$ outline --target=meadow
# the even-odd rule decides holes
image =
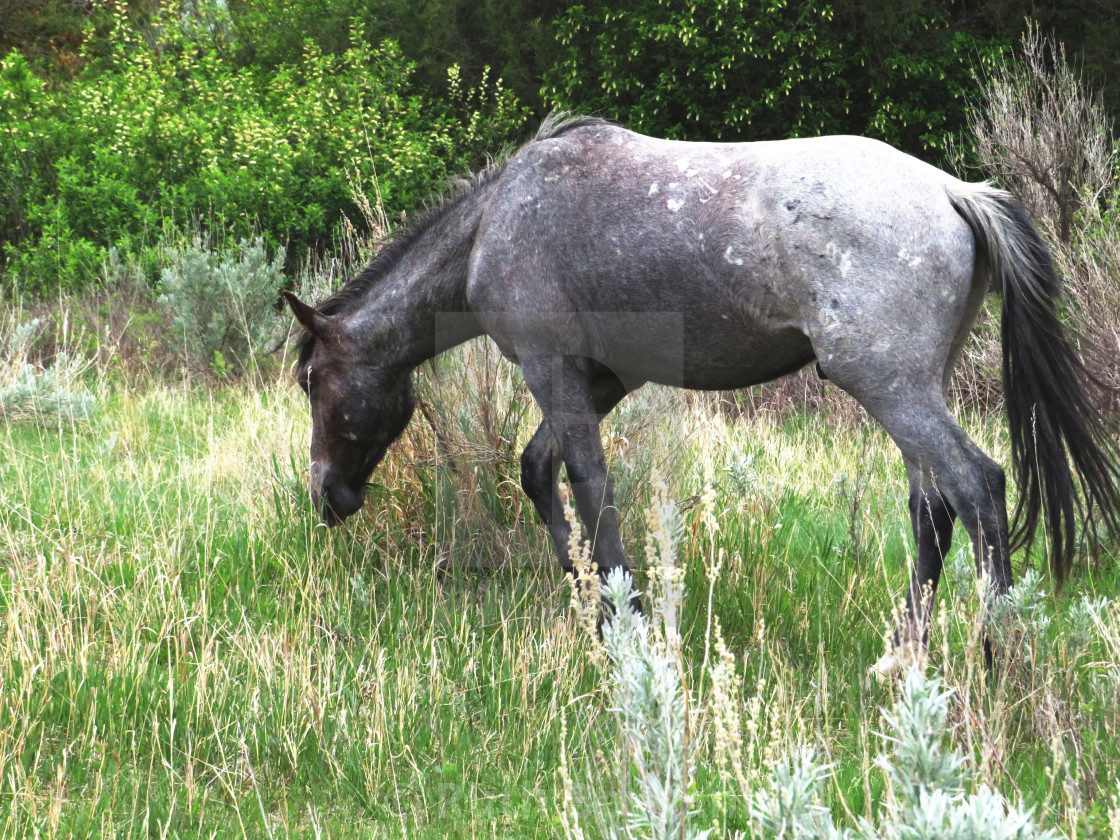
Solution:
[[[662,772],[632,739],[658,733],[658,720],[636,720],[620,699],[618,639],[603,651],[579,588],[558,569],[547,535],[519,487],[517,458],[538,417],[516,371],[485,343],[468,344],[418,372],[420,411],[373,478],[364,509],[340,529],[321,526],[304,493],[311,419],[284,359],[224,385],[205,377],[136,375],[107,353],[85,363],[74,340],[66,380],[52,387],[70,398],[0,417],[0,837],[662,837],[640,813],[649,778],[677,780],[676,837],[900,836],[908,794],[887,757],[906,752],[897,724],[906,682],[881,685],[869,677],[905,589],[911,553],[904,470],[892,442],[835,389],[804,375],[780,392],[755,392],[737,400],[649,387],[627,398],[603,426],[638,586],[653,609],[642,643],[671,682],[672,703],[648,706],[679,717]],[[959,764],[947,806],[998,792],[993,808],[1006,833],[923,835],[1120,838],[1120,575],[1115,546],[1090,546],[1060,596],[1051,596],[1041,554],[1016,558],[1017,588],[998,618],[998,670],[986,672],[980,651],[979,601],[966,537],[959,526],[938,598],[928,669],[943,695],[928,749]],[[0,387],[58,370],[19,353],[19,316],[11,315],[0,335],[7,352]],[[1004,465],[1009,459],[1001,417],[966,412],[963,421],[974,439]],[[1010,815],[1030,812],[1035,824],[1013,834]]]
[[[1040,544],[1013,559],[1018,585],[985,615],[964,528],[957,526],[939,591],[926,665],[883,685],[867,673],[885,649],[914,555],[902,462],[892,442],[851,400],[810,372],[735,396],[646,388],[626,398],[602,426],[626,543],[647,616],[621,611],[598,637],[599,581],[589,568],[567,577],[519,484],[519,454],[540,418],[516,370],[485,342],[468,343],[417,371],[418,413],[372,478],[363,510],[339,528],[325,529],[306,496],[310,420],[277,307],[281,288],[317,302],[364,266],[389,231],[446,175],[475,165],[527,131],[524,108],[493,73],[441,66],[447,50],[375,46],[348,0],[307,3],[221,3],[23,4],[15,18],[95,15],[103,27],[48,55],[5,54],[0,69],[0,231],[0,838],[748,838],[886,840],[1120,839],[1120,547],[1106,535],[1082,534],[1073,578],[1055,595]],[[970,61],[995,49],[947,27],[948,11],[866,23],[834,43],[827,4],[809,19],[796,4],[723,4],[708,36],[655,22],[684,12],[661,2],[625,15],[573,6],[549,52],[547,30],[525,30],[524,53],[552,63],[553,103],[590,111],[595,90],[655,133],[662,115],[683,111],[706,140],[745,118],[755,138],[840,128],[941,150],[968,179],[996,178],[1037,218],[1069,293],[1063,308],[1110,417],[1120,416],[1120,195],[1113,121],[1053,40],[1028,23],[1021,56]],[[988,306],[951,396],[969,436],[1007,468],[998,332]],[[677,78],[635,86],[629,68],[647,22]],[[731,102],[722,83],[731,53],[763,103]],[[881,32],[903,59],[862,58]],[[801,70],[813,49],[843,84]],[[391,3],[365,3],[367,22],[398,20]],[[503,45],[515,16],[517,4],[499,4]],[[427,3],[420,44],[440,42]],[[982,662],[985,632],[998,653],[995,671]],[[625,89],[647,92],[657,101],[625,105]],[[521,75],[540,99],[541,67]],[[866,87],[864,65],[888,87]],[[127,5],[161,12],[132,20]]]

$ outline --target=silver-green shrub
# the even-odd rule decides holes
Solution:
[[[763,836],[784,840],[799,838],[822,838],[826,839],[851,837],[850,832],[836,828],[830,810],[821,802],[820,785],[831,776],[831,766],[817,764],[813,749],[804,747],[791,758],[782,758],[777,761],[771,783],[755,794],[750,804],[751,817]]]
[[[952,690],[943,692],[939,678],[928,679],[916,668],[906,675],[893,711],[884,711],[884,719],[892,731],[883,738],[894,747],[891,753],[880,757],[879,763],[894,787],[876,826],[863,822],[860,828],[860,837],[888,840],[918,840],[923,837],[943,840],[1051,840],[1061,835],[1036,828],[1030,810],[981,784],[974,793],[966,794],[966,761],[958,752],[942,750]]]
[[[163,270],[159,303],[171,315],[184,352],[191,361],[209,366],[219,371],[229,368],[238,370],[247,368],[254,357],[274,351],[284,339],[284,329],[276,304],[285,279],[282,273],[285,255],[281,247],[270,257],[261,239],[243,240],[233,247],[213,251],[206,239],[197,236],[192,244],[175,252],[168,267]]]
[[[1016,584],[1003,595],[993,600],[990,605],[990,625],[993,642],[999,649],[1023,662],[1036,667],[1046,662],[1050,655],[1052,640],[1049,630],[1051,619],[1046,610],[1047,591],[1042,587],[1042,578],[1036,570],[1028,569]]]
[[[694,767],[697,744],[689,727],[687,691],[679,668],[679,651],[671,628],[667,634],[650,627],[648,622],[631,608],[632,580],[622,569],[611,570],[602,591],[613,608],[612,620],[603,627],[604,644],[611,663],[611,707],[618,720],[631,770],[630,806],[626,828],[628,836],[665,840],[676,838],[703,840],[710,831],[698,830],[689,826],[690,767]],[[660,615],[672,614],[661,606]]]
[[[18,420],[40,422],[52,422],[58,419],[86,420],[95,412],[96,400],[81,382],[82,374],[90,367],[90,362],[79,355],[64,351],[58,353],[50,365],[45,366],[33,363],[30,359],[30,346],[43,326],[38,318],[15,324],[6,339],[0,334],[0,420]]]
[[[882,711],[884,749],[875,762],[888,785],[882,806],[869,817],[838,825],[822,794],[825,785],[834,785],[832,765],[820,763],[814,748],[804,745],[771,761],[767,775],[754,790],[742,775],[738,793],[751,816],[750,837],[792,840],[1055,840],[1063,835],[1037,828],[1029,807],[1011,801],[972,777],[968,758],[949,746],[947,738],[953,691],[914,668],[901,680],[893,707]],[[703,838],[710,832],[696,828],[694,770],[703,757],[697,705],[689,690],[689,671],[684,665],[677,622],[684,593],[683,576],[675,558],[683,532],[680,512],[655,477],[647,540],[650,619],[631,608],[632,584],[629,574],[614,569],[601,590],[613,610],[602,631],[609,666],[604,673],[613,713],[619,725],[625,761],[625,837]],[[1038,575],[1027,574],[1009,594],[992,604],[992,623],[1011,627],[1002,638],[1020,643],[1029,635],[1022,627],[1033,628],[1034,637],[1046,635]],[[568,838],[584,838],[571,799],[570,779],[566,776],[565,825]],[[1103,623],[1107,602],[1091,602],[1082,607],[1083,623]],[[712,672],[728,666],[721,653],[721,664],[709,671],[713,696],[722,693]],[[716,719],[713,730],[737,728]],[[737,751],[729,751],[732,761],[743,760]]]
[[[942,749],[952,691],[943,691],[939,679],[928,679],[916,668],[906,674],[893,710],[884,710],[883,717],[890,731],[882,736],[891,749],[877,760],[889,783],[887,799],[873,822],[862,818],[856,830],[835,827],[829,809],[822,804],[821,785],[831,778],[831,767],[817,765],[813,751],[804,748],[792,759],[780,759],[768,784],[754,796],[750,810],[758,836],[783,840],[838,840],[843,837],[857,840],[1055,840],[1062,835],[1036,828],[1030,810],[981,784],[973,794],[964,792],[968,783],[966,759],[955,751]]]
[[[906,801],[918,800],[925,792],[936,791],[955,796],[961,791],[964,758],[955,751],[943,752],[940,741],[946,729],[950,691],[941,691],[939,681],[925,679],[920,671],[912,670],[906,676],[899,699],[893,711],[883,710],[883,717],[891,731],[882,737],[894,747],[892,753],[880,756],[878,763],[891,781],[897,794]]]

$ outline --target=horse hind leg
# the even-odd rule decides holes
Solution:
[[[911,515],[917,547],[906,614],[895,635],[895,650],[924,650],[928,629],[928,603],[936,589],[951,536],[953,513],[958,517],[972,539],[978,575],[984,580],[988,601],[1007,592],[1012,584],[1003,470],[977,447],[947,410],[939,389],[931,388],[926,391],[860,400],[898,445],[907,464],[911,488]],[[985,640],[986,657],[990,663],[990,644]],[[895,655],[900,668],[906,656]],[[885,669],[876,665],[875,672],[882,677]]]
[[[922,469],[907,461],[907,471],[910,485],[909,508],[912,530],[916,546],[916,554],[911,573],[905,608],[893,635],[891,647],[872,668],[872,673],[885,677],[912,663],[916,664],[924,660],[928,642],[930,616],[946,555],[951,545],[954,522],[956,515],[951,506],[929,480],[923,481]]]

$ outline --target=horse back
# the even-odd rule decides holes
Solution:
[[[653,368],[679,354],[686,381],[696,387],[730,387],[769,379],[814,360],[823,345],[866,334],[870,324],[886,322],[902,336],[920,326],[900,323],[899,312],[948,307],[949,314],[927,329],[946,357],[971,293],[974,255],[971,234],[948,200],[951,176],[879,142],[852,136],[737,144],[691,143],[653,139],[604,123],[524,146],[509,162],[479,222],[468,281],[468,302],[478,312],[581,313],[581,318],[536,319],[531,329],[498,324],[490,332],[500,342],[555,341],[543,322],[567,321],[559,329],[581,337],[599,357],[626,347]],[[647,330],[634,322],[603,324],[603,313],[649,313]],[[649,334],[675,333],[659,359]],[[678,317],[679,329],[668,326],[667,315]]]

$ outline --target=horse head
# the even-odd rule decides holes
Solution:
[[[403,432],[413,413],[415,403],[410,376],[377,364],[364,345],[354,339],[351,325],[337,315],[324,314],[285,291],[284,296],[305,333],[300,343],[296,379],[310,400],[312,420],[311,455],[309,490],[312,500],[327,525],[338,524],[360,509],[367,481],[392,442]]]

